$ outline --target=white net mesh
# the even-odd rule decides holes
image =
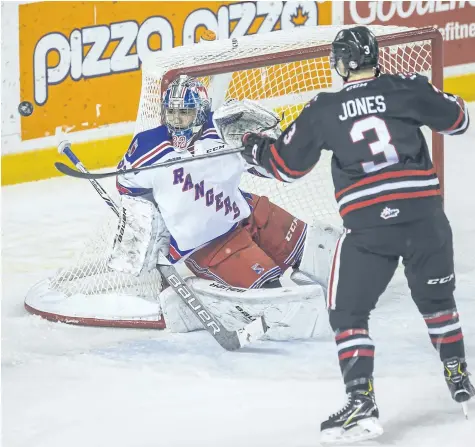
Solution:
[[[159,272],[155,270],[137,277],[132,275],[113,271],[107,265],[108,258],[107,253],[111,253],[118,220],[111,214],[111,219],[107,220],[94,238],[86,242],[84,249],[72,267],[60,270],[51,280],[50,288],[67,296],[80,295],[102,295],[107,294],[135,296],[152,299],[156,299],[161,289],[161,280]]]
[[[141,97],[135,133],[160,125],[160,101],[164,77],[169,71],[187,67],[190,73],[210,63],[210,73],[216,73],[215,67],[219,66],[219,74],[207,77],[205,70],[201,71],[203,81],[208,87],[214,109],[227,98],[246,98],[256,100],[280,113],[284,113],[283,129],[298,116],[305,103],[319,92],[338,89],[341,85],[339,78],[334,77],[330,68],[328,50],[315,59],[302,56],[302,60],[296,61],[297,55],[312,47],[324,46],[330,43],[342,27],[330,26],[296,28],[291,32],[280,31],[262,35],[247,36],[236,39],[203,43],[193,46],[179,47],[167,52],[160,52],[151,59],[144,62]],[[157,272],[137,278],[112,272],[105,266],[110,249],[116,224],[114,220],[89,247],[72,268],[63,270],[51,282],[50,287],[69,296],[77,294],[94,295],[113,294],[128,294],[156,299],[160,288],[160,279]],[[316,169],[300,181],[289,185],[245,174],[241,185],[243,190],[268,196],[272,201],[308,223],[317,219],[338,225],[340,221],[335,204],[329,166],[330,154],[325,152]],[[431,40],[417,40],[407,43],[380,47],[380,64],[383,72],[422,72],[431,76]],[[378,36],[392,35],[409,29],[397,27],[372,27],[373,32]],[[239,63],[240,59],[260,56],[266,59],[258,66],[248,58],[253,68]]]

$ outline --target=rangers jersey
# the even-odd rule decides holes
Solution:
[[[119,193],[137,196],[142,196],[155,202],[171,235],[169,259],[173,263],[187,256],[200,247],[222,235],[234,230],[239,223],[250,215],[251,209],[246,199],[246,193],[239,189],[241,176],[249,167],[240,154],[230,154],[224,156],[195,161],[182,164],[178,163],[171,166],[144,171],[134,174],[119,175],[116,184]],[[209,120],[204,126],[199,136],[187,152],[179,153],[174,150],[167,127],[163,125],[137,134],[132,141],[118,168],[136,168],[173,160],[188,159],[196,155],[210,154],[224,149],[225,145],[216,132],[210,115]]]

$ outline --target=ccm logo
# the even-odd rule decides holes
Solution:
[[[429,279],[427,282],[427,284],[431,285],[438,284],[442,284],[447,283],[454,279],[455,275],[453,273],[448,276],[441,278]]]
[[[298,220],[297,218],[294,218],[286,235],[285,240],[287,240],[289,242],[291,240],[295,230],[297,228]]]
[[[219,325],[215,322],[211,316],[203,307],[196,298],[192,294],[186,285],[181,282],[176,276],[173,274],[167,277],[167,279],[172,286],[179,295],[184,299],[186,303],[194,312],[200,319],[204,325],[213,329],[213,334],[216,334],[220,332]]]

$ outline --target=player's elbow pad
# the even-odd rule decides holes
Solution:
[[[457,129],[449,135],[459,135],[464,134],[467,130],[470,124],[470,118],[467,109],[466,113],[465,124],[458,129]]]
[[[443,131],[439,131],[439,133],[452,136],[456,135],[460,135],[466,132],[469,126],[470,122],[469,114],[468,109],[465,102],[461,98],[457,98],[457,102],[460,107],[459,116],[455,122],[450,128]]]

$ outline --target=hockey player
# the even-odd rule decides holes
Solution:
[[[341,370],[348,395],[348,404],[321,424],[322,441],[363,440],[382,434],[373,386],[374,344],[368,332],[369,315],[390,281],[401,257],[412,296],[426,323],[431,341],[440,356],[447,385],[454,400],[463,403],[475,395],[467,369],[462,331],[454,297],[455,279],[451,228],[443,209],[438,178],[431,161],[427,144],[420,129],[424,125],[445,135],[457,135],[465,132],[470,122],[465,102],[457,96],[440,91],[429,83],[426,77],[413,73],[391,75],[381,74],[378,65],[378,42],[367,27],[360,26],[340,31],[332,44],[331,65],[346,82],[340,92],[320,93],[305,107],[300,115],[277,139],[256,133],[243,135],[244,156],[250,163],[262,166],[277,179],[290,183],[308,173],[318,161],[322,148],[333,151],[332,172],[339,210],[346,230],[338,242],[332,263],[327,301],[331,326],[334,331]]]
[[[196,276],[230,286],[252,289],[257,288],[273,288],[281,286],[279,278],[288,267],[297,267],[308,276],[326,285],[330,262],[330,250],[325,255],[328,260],[316,274],[314,266],[316,254],[306,252],[305,242],[308,233],[311,240],[319,236],[320,243],[332,247],[339,234],[319,227],[311,227],[263,197],[241,191],[239,187],[242,174],[250,168],[252,173],[263,176],[266,170],[251,168],[239,154],[231,154],[132,174],[120,175],[116,181],[123,208],[122,221],[116,241],[110,265],[116,270],[137,274],[144,269],[155,268],[159,251],[167,253],[171,264],[182,260]],[[118,168],[146,166],[171,160],[188,159],[197,155],[210,154],[224,149],[225,145],[214,127],[211,103],[204,85],[196,79],[181,75],[169,85],[162,99],[162,125],[139,133],[134,137],[127,152],[120,163]],[[278,115],[251,102],[243,102],[248,118],[245,124],[259,130],[267,128],[267,133],[275,138],[280,134]],[[311,250],[318,245],[312,243]]]

